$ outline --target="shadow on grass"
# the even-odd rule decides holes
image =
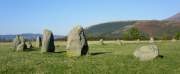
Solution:
[[[67,51],[60,51],[58,52],[53,52],[56,53],[65,53]]]
[[[158,55],[158,58],[164,58],[164,56],[162,55]]]
[[[25,51],[39,51],[41,49],[35,48],[29,48],[25,49]]]
[[[113,53],[111,52],[94,52],[92,53],[89,54],[93,56],[100,55],[109,53]]]

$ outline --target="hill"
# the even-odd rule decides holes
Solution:
[[[162,35],[166,34],[170,36],[174,36],[177,32],[180,32],[180,23],[179,22],[169,21],[142,21],[144,22],[139,22],[135,24],[134,23],[135,27],[151,36],[164,36]]]
[[[107,36],[117,37],[122,34],[121,33],[121,32],[134,26],[133,24],[134,24],[138,21],[114,21],[116,22],[111,22],[103,23],[95,25],[92,26],[87,28],[86,31],[87,36],[90,37],[109,37]]]
[[[163,37],[161,36],[166,35],[172,37],[177,33],[180,32],[180,22],[172,21],[166,21],[150,20],[141,20],[137,21],[126,21],[112,22],[104,23],[95,25],[90,27],[86,29],[87,36],[90,38],[91,37],[96,37],[94,38],[100,37],[107,38],[111,37],[112,38],[121,38],[123,35],[123,33],[132,28],[136,28],[142,32],[150,36],[157,37]]]
[[[97,24],[87,28],[86,31],[86,35],[87,33],[88,38],[106,38],[104,39],[108,38],[112,39],[117,38],[121,38],[123,37],[123,33],[124,33],[131,29],[131,28],[135,28],[137,29],[145,35],[149,37],[150,36],[158,38],[165,36],[169,38],[175,37],[175,35],[179,34],[180,37],[180,13],[178,13],[164,20],[142,20],[126,21],[121,21],[109,22]]]
[[[180,12],[176,14],[164,20],[175,21],[180,22]]]

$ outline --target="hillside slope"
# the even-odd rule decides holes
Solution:
[[[149,36],[158,37],[163,36],[165,34],[169,36],[173,36],[172,37],[178,32],[180,32],[180,22],[170,21],[164,21],[150,20],[146,20],[144,21],[128,21],[112,22],[104,23],[92,26],[86,29],[87,35],[89,37],[111,37],[113,38],[122,37],[122,33],[133,27],[138,29],[144,33],[148,34]]]
[[[180,22],[180,12],[166,19],[165,20],[173,21]]]
[[[132,25],[134,24],[138,21],[117,21],[115,22],[110,22],[99,24],[89,27],[86,29],[86,33],[88,37],[105,37],[111,35],[113,36],[111,37],[119,36],[123,30],[128,29],[134,26]]]

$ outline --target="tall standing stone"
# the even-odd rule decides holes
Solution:
[[[25,51],[26,47],[26,44],[24,43],[20,43],[22,44],[19,44],[16,50],[16,51],[20,52],[21,51]]]
[[[46,29],[43,31],[43,35],[42,46],[41,50],[42,54],[44,52],[54,52],[55,51],[54,38],[53,33],[50,31]]]
[[[18,45],[21,43],[21,42],[19,37],[21,36],[17,35],[16,36],[13,41],[13,49],[16,50]]]
[[[146,45],[148,46],[143,46],[135,50],[134,55],[136,57],[139,59],[141,60],[139,61],[145,61],[152,60],[157,57],[159,56],[159,50],[157,46],[155,45]]]
[[[16,51],[25,51],[25,50],[27,47],[25,43],[25,40],[23,36],[19,36],[20,43],[17,47]]]
[[[87,40],[85,35],[84,30],[81,26],[77,26],[73,28],[70,32],[68,36],[67,43],[67,48],[66,46],[67,51],[67,55],[71,57],[74,56],[82,56],[87,54],[88,52],[88,45]]]
[[[42,46],[42,40],[40,36],[39,35],[36,39],[36,47],[39,48]]]
[[[19,36],[20,41],[21,43],[25,43],[25,40],[23,36]]]

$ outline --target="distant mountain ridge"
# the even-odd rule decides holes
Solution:
[[[164,20],[175,21],[180,22],[180,12],[176,14]]]
[[[42,35],[40,34],[26,33],[22,33],[24,34],[16,34],[18,35],[22,35],[25,39],[30,40],[36,39],[38,36],[42,37]],[[0,41],[9,41],[13,40],[16,36],[17,35],[0,35]],[[66,36],[54,35],[54,38],[57,39],[64,38]]]
[[[180,13],[177,14],[164,20],[143,20],[127,21],[119,21],[103,23],[98,24],[91,26],[86,29],[86,33],[89,38],[94,37],[94,38],[99,37],[104,37],[104,38],[108,37],[117,38],[122,37],[123,33],[124,32],[130,29],[131,28],[136,28],[146,34],[150,36],[157,37],[163,37],[161,36],[166,35],[172,37],[178,32],[180,32]]]

